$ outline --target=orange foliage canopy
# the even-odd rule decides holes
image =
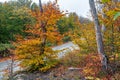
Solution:
[[[18,59],[23,59],[22,64],[22,66],[30,68],[28,69],[30,70],[38,70],[45,71],[54,66],[55,66],[56,62],[56,57],[58,56],[54,53],[56,52],[52,50],[51,47],[47,47],[46,44],[44,45],[46,46],[41,47],[42,40],[44,37],[45,35],[46,39],[45,41],[53,44],[56,43],[58,43],[58,41],[61,41],[62,37],[57,30],[57,26],[56,24],[59,19],[64,15],[63,12],[60,11],[58,6],[56,2],[52,3],[50,2],[48,3],[43,5],[43,12],[39,12],[41,11],[38,9],[33,10],[35,11],[31,11],[31,13],[35,20],[35,24],[33,25],[29,25],[29,23],[26,27],[26,32],[30,35],[25,37],[27,38],[23,39],[22,38],[20,39],[18,38],[20,42],[19,46],[17,46],[16,51],[16,53],[18,57]],[[44,48],[44,53],[41,53],[41,48]],[[44,26],[45,32],[42,31],[43,29]]]
[[[27,28],[26,32],[29,32],[41,39],[42,36],[45,35],[47,36],[47,40],[51,42],[54,42],[55,40],[60,41],[61,37],[62,37],[57,30],[57,27],[56,22],[64,15],[63,12],[62,13],[59,9],[59,7],[56,3],[52,3],[50,2],[48,3],[43,5],[43,13],[40,12],[39,9],[37,9],[33,11],[31,11],[31,12],[33,16],[36,20],[36,24],[33,26],[27,26]],[[46,33],[44,33],[40,30],[42,30],[42,26],[44,26],[46,29]]]

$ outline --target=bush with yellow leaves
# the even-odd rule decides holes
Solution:
[[[38,39],[30,39],[32,40],[27,40],[22,43],[18,46],[17,47],[15,52],[18,58],[18,59],[22,60],[21,65],[21,66],[25,68],[29,71],[33,71],[37,70],[45,72],[46,71],[52,67],[53,67],[57,64],[57,60],[56,59],[57,55],[55,54],[55,50],[54,52],[51,48],[46,47],[45,50],[44,54],[40,54],[40,40]]]

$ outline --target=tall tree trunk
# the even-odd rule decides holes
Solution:
[[[40,54],[44,54],[46,42],[46,29],[45,22],[44,24],[42,20],[40,23],[41,23],[40,28],[41,26],[43,36],[42,34],[41,38],[41,42],[42,41],[40,45]],[[41,17],[43,13],[43,9],[42,5],[41,0],[39,0],[39,4],[41,15]]]
[[[104,48],[103,44],[101,31],[100,24],[98,18],[98,17],[95,6],[94,0],[89,0],[89,3],[91,10],[94,21],[96,34],[96,38],[97,44],[98,52],[101,56],[101,61],[103,69],[107,70],[107,60],[106,56],[104,52]]]

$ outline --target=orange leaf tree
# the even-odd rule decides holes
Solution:
[[[47,45],[48,42],[53,43],[58,43],[56,42],[61,41],[61,37],[62,37],[59,33],[57,29],[57,27],[56,22],[63,16],[63,12],[60,11],[58,5],[57,6],[56,2],[48,2],[48,3],[43,5],[43,12],[39,11],[40,10],[36,8],[35,10],[31,11],[32,16],[36,19],[35,25],[31,26],[28,24],[26,28],[26,32],[29,34],[26,38],[21,41],[20,42],[19,46],[17,46],[16,53],[17,54],[19,59],[23,59],[22,62],[22,66],[27,67],[29,67],[26,69],[31,70],[38,70],[45,71],[52,67],[56,65],[56,60],[57,54],[56,56],[55,51],[52,50],[50,46],[49,48]],[[41,47],[41,45],[43,42],[44,36],[45,38],[45,42],[44,46],[42,45]],[[44,49],[44,51],[40,51],[42,50],[43,47]],[[43,27],[44,29],[46,31],[43,31]]]

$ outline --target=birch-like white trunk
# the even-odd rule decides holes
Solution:
[[[100,24],[98,18],[98,17],[95,6],[94,0],[89,0],[89,4],[91,9],[92,14],[95,26],[96,35],[96,39],[98,52],[101,56],[101,62],[104,70],[105,69],[106,71],[107,67],[107,59],[105,55],[103,43],[101,31]]]

